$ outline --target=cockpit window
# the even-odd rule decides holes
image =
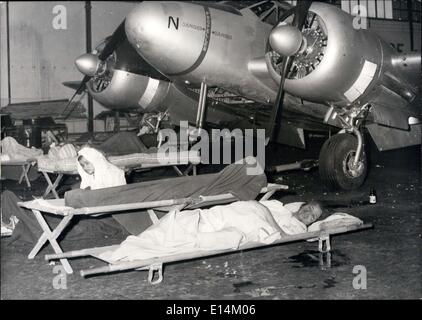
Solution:
[[[235,8],[239,10],[241,10],[249,7],[253,5],[257,4],[257,1],[222,1],[222,3],[223,3],[230,6]]]
[[[277,1],[223,1],[219,3],[230,6],[240,11],[240,12],[249,11],[261,20],[272,25],[274,25],[278,22],[279,18],[283,13],[291,8],[291,5],[285,2]]]
[[[238,15],[242,15],[240,11],[237,8],[226,4],[225,1],[220,1],[222,2],[215,3],[211,2],[207,2],[206,5],[208,7],[223,11]],[[204,1],[190,1],[190,3],[191,3],[203,6],[204,5]]]
[[[265,2],[257,3],[255,5],[250,7],[250,11],[251,10],[259,17],[261,17],[262,14],[268,12],[266,11],[272,10],[275,8],[275,4],[271,1],[263,1]]]

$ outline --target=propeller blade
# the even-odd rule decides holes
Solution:
[[[74,89],[76,90],[75,92],[64,109],[62,113],[62,115],[65,115],[65,113],[69,107],[72,103],[76,96],[81,94],[82,93],[86,90],[86,83],[90,81],[91,77],[87,76],[86,75],[80,83],[79,81],[79,86]],[[66,120],[70,114],[71,114],[73,110],[70,110],[65,117]],[[76,84],[76,82],[73,82],[73,84]],[[69,83],[71,82],[66,82]]]
[[[85,76],[82,81],[79,87],[76,91],[75,94],[78,95],[82,93],[86,88],[86,84],[90,81],[92,77],[88,76]]]
[[[281,69],[282,73],[277,94],[276,100],[274,105],[274,109],[270,121],[270,126],[268,130],[268,136],[270,139],[275,138],[274,134],[279,131],[279,127],[281,123],[281,118],[283,110],[283,104],[285,96],[285,89],[284,91],[285,80],[290,70],[293,59],[294,58],[288,57],[283,60]]]
[[[296,8],[296,10],[293,22],[293,26],[297,27],[301,32],[303,28],[307,19],[308,13],[310,8],[312,4],[312,1],[304,0],[300,1],[298,1]]]
[[[287,57],[284,57],[281,69],[282,71],[278,90],[274,108],[270,121],[270,126],[268,129],[269,133],[268,135],[269,139],[274,138],[274,134],[278,132],[281,124],[281,118],[283,110],[283,106],[285,95],[284,84],[285,86],[285,81],[290,71],[293,64],[294,59],[291,55]],[[308,16],[309,10],[311,6],[313,1],[301,0],[303,1],[298,1],[296,8],[292,25],[296,27],[301,31],[305,25]]]
[[[115,31],[108,42],[107,43],[102,51],[99,56],[100,61],[105,61],[115,50],[119,43],[126,37],[125,26],[125,20],[123,20],[123,21]]]
[[[78,90],[81,85],[82,81],[67,81],[62,83],[64,86],[74,90]]]

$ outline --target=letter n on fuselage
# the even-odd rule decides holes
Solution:
[[[168,27],[169,30],[171,27],[172,24],[177,31],[179,28],[179,18],[178,16],[175,20],[175,18],[171,16],[169,16]]]

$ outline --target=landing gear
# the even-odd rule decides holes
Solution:
[[[321,179],[326,186],[333,190],[352,190],[360,187],[365,181],[367,173],[367,158],[363,149],[358,161],[355,164],[355,157],[357,152],[358,140],[354,135],[347,133],[336,135],[326,141],[321,150],[319,161],[319,170]]]
[[[343,129],[336,135],[327,140],[320,151],[319,164],[319,171],[322,182],[331,190],[351,190],[356,189],[363,185],[367,175],[368,169],[368,162],[364,147],[364,143],[362,134],[359,129],[365,119],[370,109],[370,105],[366,105],[344,113],[336,113],[336,117],[338,117],[343,125]],[[334,110],[332,107],[326,117],[328,120],[333,114]]]

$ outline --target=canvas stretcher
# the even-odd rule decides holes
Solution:
[[[142,154],[135,154],[124,156],[110,157],[110,162],[127,172],[133,170],[145,170],[163,167],[172,167],[179,176],[187,176],[191,174],[195,176],[197,173],[197,166],[200,162],[200,157],[199,153],[191,152],[185,152],[167,156],[162,162],[158,159],[150,160],[142,158]],[[71,170],[68,162],[64,164],[63,169],[58,162],[51,166],[44,158],[43,161],[39,161],[38,171],[42,173],[48,185],[42,197],[47,198],[51,192],[55,199],[59,199],[57,189],[64,176],[69,175],[78,175],[76,167]],[[179,167],[182,165],[187,167],[183,172]]]
[[[64,199],[56,199],[50,200],[38,199],[26,202],[19,202],[18,205],[24,208],[31,210],[35,216],[43,232],[36,244],[27,257],[32,260],[48,241],[56,254],[64,254],[57,241],[58,238],[69,224],[75,216],[82,216],[97,217],[102,215],[123,213],[132,210],[147,210],[149,216],[155,224],[158,220],[154,211],[158,209],[164,211],[181,210],[187,206],[203,207],[229,203],[239,200],[235,196],[230,193],[211,196],[190,197],[186,198],[122,204],[114,205],[79,208],[66,207]],[[288,190],[288,186],[275,184],[268,184],[268,186],[262,189],[260,194],[263,194],[261,200],[267,200],[276,192],[282,190]],[[62,219],[55,229],[51,230],[44,218],[42,214],[49,214],[62,217]],[[70,274],[74,271],[66,258],[59,258],[66,272]]]
[[[163,278],[163,265],[168,263],[183,262],[191,260],[207,258],[215,256],[237,253],[244,251],[257,249],[300,241],[304,240],[309,242],[318,241],[318,249],[320,253],[320,263],[330,267],[331,255],[331,245],[330,240],[331,236],[373,228],[372,224],[349,225],[316,232],[309,232],[301,234],[285,236],[279,240],[270,244],[255,243],[251,243],[241,246],[237,249],[208,251],[201,250],[196,252],[177,254],[156,258],[126,262],[109,263],[105,266],[81,270],[80,273],[82,277],[87,277],[97,275],[131,270],[144,271],[148,271],[148,280],[150,284],[158,284],[162,282]],[[62,259],[67,259],[85,257],[90,256],[101,260],[101,254],[117,249],[119,245],[111,246],[92,248],[56,254],[49,254],[44,257],[48,261]]]

